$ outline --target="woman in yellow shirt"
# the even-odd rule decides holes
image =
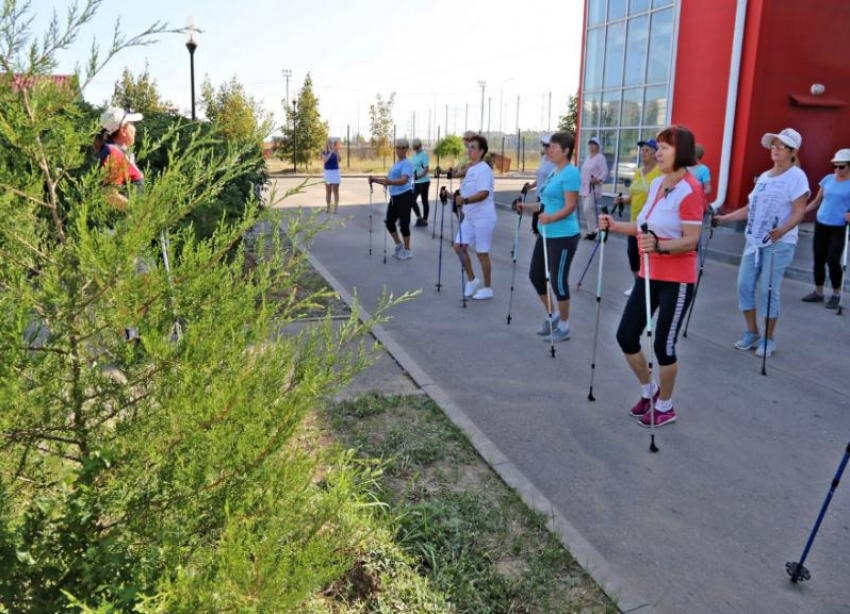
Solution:
[[[635,173],[634,178],[629,188],[629,196],[618,196],[614,199],[616,205],[630,204],[631,221],[636,222],[638,216],[647,201],[649,190],[653,180],[662,174],[657,165],[656,154],[658,147],[656,139],[650,139],[639,142],[641,166]],[[636,237],[628,236],[627,251],[630,266],[633,276],[637,279],[640,268],[640,257]],[[623,293],[628,297],[631,293],[631,287]]]

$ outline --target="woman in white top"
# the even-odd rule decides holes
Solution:
[[[738,303],[745,318],[747,329],[734,346],[741,350],[755,350],[758,356],[771,356],[776,348],[774,333],[780,310],[780,288],[785,271],[793,260],[798,237],[798,225],[802,221],[810,192],[807,177],[797,164],[797,154],[802,142],[801,134],[787,127],[778,134],[769,133],[762,136],[761,144],[770,151],[773,167],[759,176],[746,206],[728,214],[715,216],[715,220],[719,223],[747,220],[745,249],[739,266],[738,285]],[[758,327],[757,310],[759,318],[767,318],[766,341],[762,340]],[[772,288],[770,304],[768,305],[768,288]]]
[[[488,144],[484,137],[477,135],[469,140],[467,147],[470,163],[466,170],[459,192],[454,198],[462,221],[455,242],[454,249],[460,256],[468,280],[464,290],[464,296],[477,300],[482,300],[494,298],[491,286],[491,263],[489,254],[493,233],[497,222],[494,197],[494,178],[492,169],[483,160],[488,150]],[[483,281],[476,277],[468,252],[470,246],[475,249],[481,266]]]

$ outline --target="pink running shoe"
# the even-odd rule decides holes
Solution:
[[[633,417],[639,419],[646,414],[650,412],[650,400],[642,397],[632,408],[629,413]],[[654,401],[657,403],[660,393],[660,389],[654,394]]]
[[[666,424],[669,424],[676,421],[676,416],[675,409],[671,408],[668,412],[663,412],[655,411],[655,427],[660,427]],[[639,424],[643,427],[651,427],[651,412],[648,410],[640,419]]]

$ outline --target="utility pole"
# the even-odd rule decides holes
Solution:
[[[480,128],[480,133],[484,133],[484,102],[486,85],[486,81],[479,81],[478,83],[481,88],[481,112],[480,119],[481,117]]]
[[[466,103],[465,106],[465,115],[464,132],[468,131],[468,111],[469,111],[468,107],[468,103]]]
[[[429,107],[428,121],[427,140],[429,144],[433,142],[431,140],[432,134],[431,130],[432,122],[432,111]]]
[[[516,114],[516,128],[519,133],[520,125],[520,95],[517,95]]]
[[[491,104],[492,98],[488,96],[488,112],[487,131],[488,135],[490,134],[491,130]]]
[[[292,103],[293,121],[293,131],[292,135],[293,143],[293,173],[297,173],[297,117],[296,113],[297,101],[293,99]]]
[[[412,131],[411,138],[416,138],[416,113],[414,110],[412,118]]]
[[[445,106],[446,113],[445,114],[445,136],[449,136],[449,106],[447,103]]]
[[[292,75],[292,70],[288,69],[284,69],[282,72],[283,77],[285,78],[286,84],[286,96],[285,100],[287,108],[289,107],[289,82]]]
[[[547,131],[551,132],[552,114],[552,93],[550,90],[549,94],[548,109],[548,120]]]

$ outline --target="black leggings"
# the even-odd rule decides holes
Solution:
[[[659,365],[664,366],[676,364],[675,348],[679,330],[693,295],[694,284],[666,281],[652,281],[650,285],[650,303],[652,314],[658,309],[658,318],[653,329],[654,349]],[[623,312],[617,333],[617,340],[623,352],[629,355],[641,352],[641,338],[646,326],[645,289],[643,277],[638,277]]]
[[[412,208],[417,218],[422,218],[427,221],[430,212],[429,197],[429,193],[430,181],[422,183],[415,183],[413,197]],[[422,213],[421,213],[416,199],[421,196],[422,202]]]
[[[825,281],[825,266],[829,265],[829,275],[833,290],[840,289],[842,280],[841,259],[845,244],[845,227],[826,225],[816,222],[813,242],[814,258],[814,278],[816,286],[823,286]]]
[[[549,259],[550,280],[553,291],[558,301],[565,301],[570,299],[569,284],[569,272],[572,261],[578,247],[579,235],[547,239],[547,248]],[[543,296],[547,294],[544,262],[543,243],[543,238],[538,236],[534,248],[529,271],[529,278],[538,295]]]
[[[413,191],[407,191],[403,193],[392,197],[388,206],[385,223],[387,230],[392,233],[397,231],[396,222],[399,222],[401,229],[401,235],[404,237],[410,237],[410,216],[413,203]]]
[[[633,273],[638,273],[640,270],[640,257],[637,240],[637,237],[633,236],[627,236],[627,252],[630,268]]]

